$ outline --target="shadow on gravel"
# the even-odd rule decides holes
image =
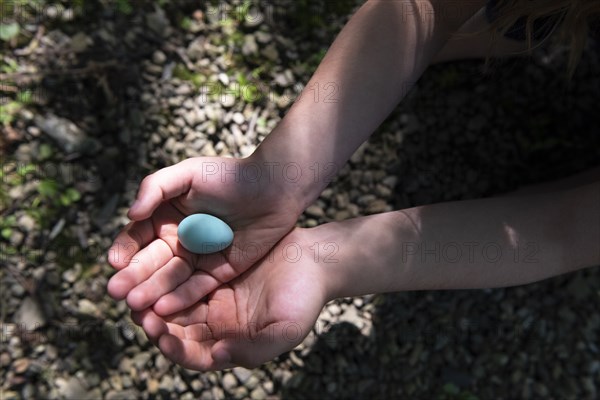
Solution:
[[[86,380],[86,375],[105,380],[109,375],[108,370],[118,367],[126,340],[133,340],[130,327],[107,320],[97,305],[105,296],[106,274],[99,264],[120,221],[114,221],[117,207],[121,206],[122,198],[133,178],[146,174],[148,164],[139,142],[149,110],[144,109],[140,98],[148,63],[155,51],[163,46],[161,26],[169,23],[151,2],[130,13],[119,11],[115,4],[103,2],[80,2],[68,21],[63,20],[61,6],[53,20],[42,2],[37,10],[34,1],[14,10],[16,20],[37,23],[38,35],[31,49],[23,47],[19,56],[35,66],[38,72],[9,74],[10,84],[29,95],[27,107],[33,114],[15,122],[18,131],[27,132],[25,137],[17,137],[14,148],[9,144],[7,151],[14,156],[16,168],[36,165],[31,174],[47,192],[41,203],[27,208],[33,194],[24,192],[20,199],[25,205],[15,202],[13,208],[22,207],[36,219],[36,230],[32,227],[15,257],[8,255],[11,275],[7,276],[6,285],[22,283],[21,269],[35,270],[33,279],[27,279],[25,302],[17,297],[9,299],[12,308],[20,307],[17,328],[26,330],[20,337],[29,353],[36,344],[44,343],[59,360],[56,372],[31,366],[26,376],[14,376],[10,388],[22,389],[32,397],[43,396],[30,387],[30,383],[40,380],[53,384],[54,374],[68,373]],[[78,192],[77,198],[61,200],[66,188]],[[84,392],[70,392],[76,398]],[[90,379],[89,386],[99,385]],[[69,274],[74,278],[64,281]]]
[[[365,337],[356,326],[346,323],[335,325],[319,336],[315,345],[283,389],[283,398],[424,398],[437,399],[544,398],[551,393],[562,398],[594,397],[593,372],[585,365],[592,365],[598,350],[594,343],[600,331],[600,320],[589,315],[597,315],[597,296],[594,291],[600,284],[600,269],[594,268],[519,287],[482,290],[406,292],[375,297],[372,334]],[[540,56],[532,60],[509,60],[496,62],[489,75],[482,75],[480,62],[449,63],[430,68],[392,118],[401,119],[403,142],[399,150],[397,208],[455,200],[486,197],[513,190],[521,186],[565,177],[600,164],[600,116],[597,109],[600,99],[599,53],[587,51],[571,84],[565,83],[561,60],[544,64]],[[435,230],[423,215],[423,231]],[[422,257],[441,256],[432,244],[432,253],[423,253]],[[536,256],[525,248],[521,257]]]

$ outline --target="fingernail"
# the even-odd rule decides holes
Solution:
[[[214,360],[215,361],[221,363],[228,363],[231,361],[231,357],[229,353],[223,349],[217,349],[217,350],[213,352],[212,356]]]

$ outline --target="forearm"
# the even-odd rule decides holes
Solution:
[[[312,202],[335,174],[334,169],[341,167],[361,143],[365,141],[413,85],[451,34],[482,5],[484,1],[470,1],[452,2],[452,11],[440,0],[420,1],[386,0],[382,1],[369,1],[359,9],[340,33],[301,95],[281,122],[259,147],[253,157],[256,161],[276,163],[278,167],[295,163],[292,173],[294,178],[287,180],[289,190],[296,190],[305,206]],[[296,165],[303,174],[299,180],[295,179]]]
[[[322,266],[331,298],[393,291],[455,289],[499,287],[525,284],[579,269],[600,264],[600,182],[571,190],[556,193],[455,202],[419,207],[326,225],[314,228],[315,241],[337,243],[336,263],[324,262]]]

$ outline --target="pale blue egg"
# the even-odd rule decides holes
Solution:
[[[218,218],[207,214],[193,214],[182,220],[178,227],[178,238],[183,247],[194,253],[201,254],[207,254],[217,252],[223,250],[231,244],[233,240],[233,231],[225,222]]]

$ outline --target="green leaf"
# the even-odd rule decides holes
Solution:
[[[9,239],[12,233],[12,228],[6,227],[1,230],[1,236],[5,239]]]
[[[78,201],[81,197],[80,193],[75,189],[73,188],[68,188],[65,192],[60,195],[59,198],[60,203],[64,206],[68,206]]]
[[[455,385],[452,383],[446,383],[443,387],[443,389],[444,393],[452,395],[458,395],[460,392],[459,388]]]
[[[18,102],[26,104],[31,103],[32,99],[32,91],[30,90],[24,90],[26,91],[19,92],[16,97]]]
[[[14,101],[7,102],[7,104],[0,108],[0,123],[4,124],[8,124],[12,121],[14,116],[19,110],[23,106],[19,103]]]
[[[33,164],[24,164],[26,165],[18,166],[17,168],[17,172],[20,177],[24,177],[35,172],[37,167]]]
[[[60,202],[61,205],[65,206],[69,206],[71,203],[71,201],[69,197],[65,194],[61,194],[59,198]]]
[[[38,191],[42,196],[50,198],[50,197],[54,197],[57,194],[58,190],[58,186],[57,184],[54,180],[46,179],[42,181],[41,181],[38,186]]]
[[[181,29],[186,30],[186,31],[190,29],[192,25],[192,21],[191,19],[187,17],[183,17],[181,21],[180,20],[180,25]]]
[[[76,189],[72,188],[68,188],[65,193],[68,198],[73,202],[80,200],[81,196],[79,192]]]
[[[8,74],[16,72],[18,69],[18,63],[14,60],[10,58],[4,58],[4,65],[1,66],[0,69],[3,72],[8,73]]]
[[[128,15],[132,13],[133,9],[132,5],[130,4],[129,0],[117,0],[116,2],[116,6],[119,12],[124,13],[122,14]]]
[[[43,161],[53,156],[53,151],[52,146],[46,143],[44,143],[40,145],[39,150],[38,159]]]
[[[4,225],[7,226],[14,226],[16,223],[16,216],[14,215],[10,215],[4,219]]]
[[[0,24],[0,40],[7,41],[15,37],[19,34],[20,30],[19,24],[14,22],[12,23],[4,24]]]

